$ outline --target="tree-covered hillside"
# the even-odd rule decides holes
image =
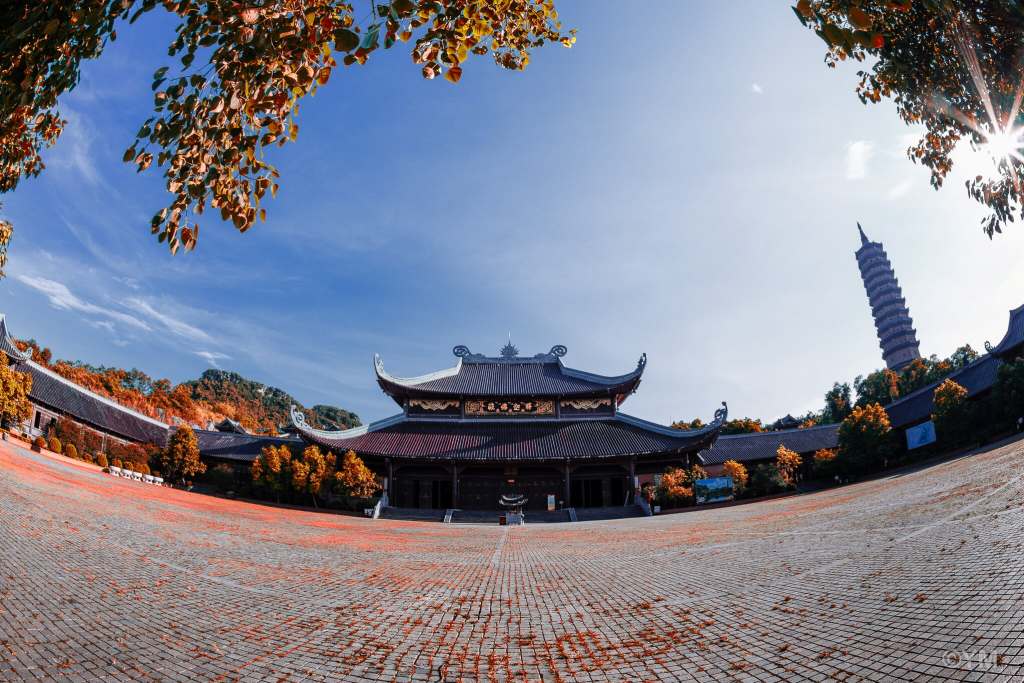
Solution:
[[[192,400],[209,407],[216,412],[236,420],[248,429],[268,433],[273,431],[275,427],[289,423],[290,405],[302,405],[289,394],[281,389],[250,380],[234,372],[215,369],[208,369],[197,379],[182,383],[189,390]],[[343,429],[360,425],[359,417],[348,411],[334,406],[319,405],[303,409],[309,423],[317,427]]]
[[[33,339],[17,343],[23,349],[31,349],[34,361],[49,368],[64,377],[92,391],[110,398],[125,406],[169,423],[178,418],[201,428],[227,418],[237,421],[249,432],[272,435],[290,423],[289,409],[292,404],[300,406],[312,426],[329,429],[343,429],[360,425],[358,415],[335,406],[319,404],[307,409],[287,392],[241,376],[237,373],[214,369],[207,370],[197,379],[174,385],[167,379],[154,379],[141,370],[94,366],[79,361],[53,360],[50,349],[40,347]]]

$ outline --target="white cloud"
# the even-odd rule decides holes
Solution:
[[[757,83],[753,83],[751,86],[751,91],[755,94],[759,94],[757,95],[763,94],[764,91],[761,85]]]
[[[890,199],[896,199],[906,194],[912,188],[912,179],[908,178],[888,189],[887,197]]]
[[[104,317],[144,331],[150,331],[151,327],[144,322],[130,315],[110,309],[82,300],[75,295],[63,284],[54,280],[26,275],[16,275],[17,279],[24,284],[44,294],[52,307],[62,310],[77,311],[82,313]]]
[[[125,301],[126,306],[141,313],[158,322],[175,335],[196,341],[209,342],[213,341],[208,333],[165,312],[158,310],[148,302],[139,298],[130,298]]]
[[[194,354],[206,360],[212,367],[220,367],[217,361],[222,360],[230,360],[231,357],[225,354],[219,352],[203,351],[193,351]]]
[[[874,152],[874,145],[871,141],[860,140],[847,143],[846,150],[846,167],[847,165],[846,177],[852,180],[863,179],[867,173],[867,165]]]
[[[61,112],[68,121],[61,135],[60,144],[55,147],[53,153],[47,162],[51,167],[70,170],[79,178],[94,186],[106,184],[94,161],[95,155],[91,149],[91,142],[95,135],[88,118],[65,106]]]

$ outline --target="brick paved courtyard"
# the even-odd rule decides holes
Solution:
[[[565,681],[638,680],[1024,680],[1024,441],[925,469],[827,492],[750,505],[654,518],[509,528],[369,520],[256,506],[113,479],[85,466],[0,444],[0,679],[280,680]]]

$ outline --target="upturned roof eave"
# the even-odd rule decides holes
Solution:
[[[463,357],[452,367],[413,377],[398,377],[387,372],[379,354],[374,354],[374,369],[378,384],[382,390],[394,399],[399,405],[403,405],[402,398],[428,397],[517,396],[556,398],[564,396],[582,397],[627,396],[635,391],[642,377],[646,364],[646,354],[642,354],[636,368],[625,374],[614,376],[607,376],[566,367],[559,357],[552,356],[553,360],[537,360],[533,358],[522,358],[521,363],[542,362],[557,363],[560,375],[588,382],[595,386],[572,390],[524,392],[520,393],[497,393],[464,391],[456,392],[423,386],[431,382],[460,374],[465,366]],[[469,365],[492,361],[497,365],[507,361],[500,359],[486,359],[482,361],[470,360]]]

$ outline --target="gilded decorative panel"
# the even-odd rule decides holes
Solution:
[[[456,400],[428,400],[412,399],[408,402],[411,408],[416,408],[428,411],[443,411],[451,409],[457,409],[460,403]]]
[[[611,406],[611,399],[607,398],[602,398],[598,399],[584,399],[562,400],[562,408],[570,408],[581,411],[593,411]]]
[[[466,404],[466,414],[474,416],[511,415],[553,416],[555,412],[554,400],[525,400],[515,401],[493,400],[468,400]]]

